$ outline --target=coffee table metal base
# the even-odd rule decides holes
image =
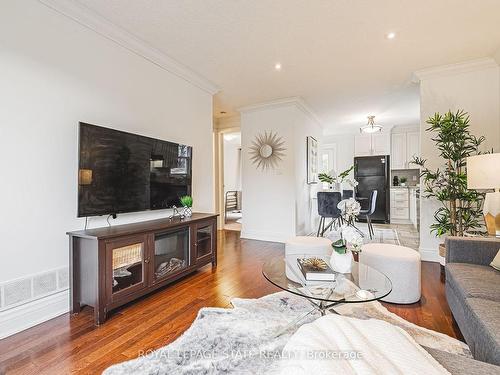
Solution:
[[[325,303],[327,302],[321,301],[318,305],[318,303],[308,298],[305,298],[314,306],[311,310],[305,314],[298,317],[292,321],[287,324],[284,328],[279,329],[275,336],[278,337],[287,332],[291,329],[296,327],[301,322],[314,312],[319,311],[321,316],[323,316],[329,313],[340,315],[337,311],[335,311],[333,307],[338,306],[343,304],[343,302]]]

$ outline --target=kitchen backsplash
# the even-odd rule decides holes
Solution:
[[[398,177],[400,181],[401,177],[406,177],[407,179],[406,185],[409,186],[414,186],[418,184],[419,182],[419,173],[420,171],[416,169],[402,169],[400,170],[392,170],[391,173],[391,185],[392,187],[393,183],[394,176],[398,176]]]

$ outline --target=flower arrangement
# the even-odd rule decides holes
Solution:
[[[350,226],[343,225],[340,230],[341,238],[332,243],[333,250],[330,260],[330,265],[334,271],[342,273],[349,273],[351,272],[353,257],[353,253],[357,253],[361,252],[361,247],[363,243],[363,239],[356,229]]]
[[[343,216],[346,221],[353,220],[360,213],[361,207],[360,203],[353,198],[349,198],[340,201],[337,206],[337,208],[341,210]]]
[[[361,248],[363,244],[363,239],[359,232],[357,232],[355,228],[351,227],[352,226],[343,225],[340,230],[341,238],[333,242],[332,245],[333,249],[339,254],[345,254],[350,251],[357,253],[361,252]]]

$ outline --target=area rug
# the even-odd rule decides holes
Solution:
[[[381,228],[374,225],[374,233],[372,238],[369,237],[368,232],[368,228],[366,223],[356,223],[356,225],[360,231],[364,234],[363,243],[385,243],[397,245],[401,245],[397,230],[392,228]],[[335,229],[330,231],[326,234],[324,236],[334,241],[340,238],[340,233]],[[316,233],[311,233],[310,236],[316,236]]]
[[[146,353],[139,358],[110,367],[103,374],[110,375],[139,374],[145,375],[185,374],[274,374],[278,372],[282,349],[290,337],[301,324],[311,322],[319,317],[319,313],[314,312],[297,324],[280,335],[276,335],[288,327],[289,323],[311,311],[311,304],[305,299],[286,292],[279,292],[257,299],[232,299],[233,308],[202,308],[190,328],[174,342],[158,350]],[[363,319],[380,319],[399,326],[407,332],[421,345],[468,357],[472,357],[466,344],[450,337],[412,324],[390,312],[378,302],[359,303],[338,306],[335,310],[342,315]]]

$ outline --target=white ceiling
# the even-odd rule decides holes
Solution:
[[[218,85],[222,89],[215,97],[215,115],[225,110],[230,116],[239,107],[284,97],[299,96],[304,98],[321,120],[327,132],[342,132],[354,130],[366,122],[366,115],[376,115],[376,122],[388,126],[417,125],[419,117],[418,87],[410,81],[412,72],[428,67],[493,55],[500,45],[500,0],[237,0],[77,0],[82,4]],[[385,39],[385,34],[392,31],[398,33],[394,40]],[[274,71],[274,64],[279,61],[283,66],[280,72]]]

